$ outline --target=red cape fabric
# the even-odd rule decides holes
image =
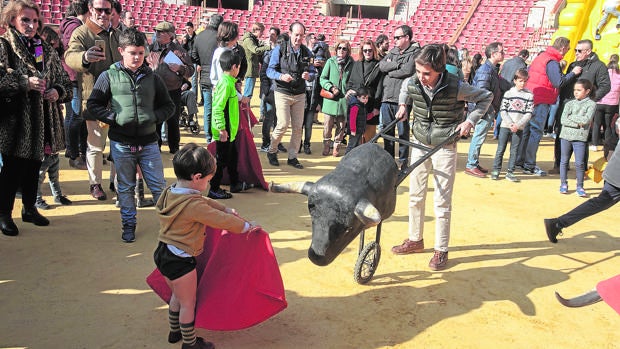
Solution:
[[[228,331],[243,329],[261,323],[283,310],[287,307],[283,283],[279,269],[268,234],[264,230],[243,234],[234,234],[223,230],[207,228],[203,253],[197,257],[198,282],[195,327],[211,330]],[[155,269],[146,279],[148,285],[168,304],[172,293],[159,270]]]
[[[255,145],[251,128],[259,121],[256,118],[248,107],[240,103],[239,107],[240,111],[240,115],[239,130],[236,137],[238,154],[238,163],[239,181],[253,184],[257,187],[262,187],[265,191],[269,188],[263,174],[262,167]],[[206,148],[215,156],[216,153],[215,142],[211,142]],[[225,171],[221,183],[227,185],[231,184],[227,171]]]
[[[620,275],[615,276],[615,277],[599,282],[596,287],[597,291],[604,301],[611,307],[620,315]]]

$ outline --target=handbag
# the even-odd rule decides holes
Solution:
[[[342,95],[339,91],[336,95],[332,92],[323,88],[321,88],[320,92],[320,96],[327,99],[333,100],[337,100],[341,98],[342,96]]]

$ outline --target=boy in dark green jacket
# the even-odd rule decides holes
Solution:
[[[122,59],[100,75],[87,102],[87,108],[99,121],[110,125],[109,133],[111,154],[117,174],[117,191],[122,223],[122,241],[127,242],[135,242],[136,218],[137,213],[134,198],[137,166],[141,168],[143,177],[156,202],[165,187],[163,164],[159,150],[156,125],[165,121],[174,113],[175,106],[169,95],[163,80],[144,64],[146,42],[144,34],[131,27],[121,34],[119,40],[119,49]]]

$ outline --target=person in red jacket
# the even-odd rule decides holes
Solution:
[[[560,87],[567,81],[571,79],[575,76],[581,74],[581,67],[575,67],[569,74],[563,75],[559,62],[570,49],[570,40],[564,37],[557,37],[553,44],[535,58],[529,68],[529,78],[526,88],[534,93],[534,105],[533,114],[528,125],[524,129],[522,142],[519,149],[516,166],[524,168],[522,173],[546,177],[547,173],[536,165],[536,155],[540,141],[542,137],[545,124],[551,105],[555,104],[558,96]]]

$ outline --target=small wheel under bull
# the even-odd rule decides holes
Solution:
[[[376,241],[372,241],[364,247],[362,251],[359,253],[358,258],[356,264],[354,268],[354,278],[357,283],[362,284],[369,282],[372,278],[375,272],[379,262],[381,254],[381,249],[379,243]]]

